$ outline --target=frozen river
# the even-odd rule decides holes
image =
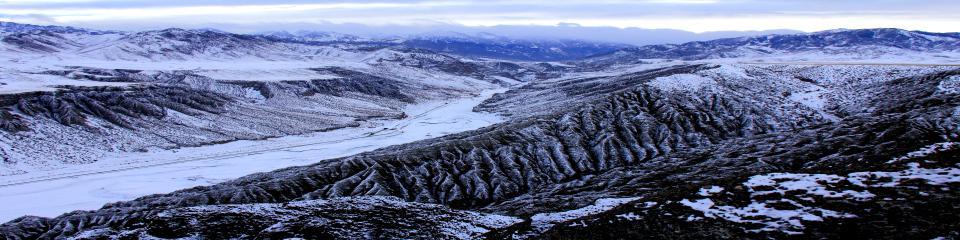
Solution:
[[[410,117],[400,120],[388,120],[373,122],[361,127],[255,141],[239,141],[223,144],[191,148],[143,153],[125,153],[94,163],[73,168],[11,176],[0,177],[0,224],[24,215],[52,217],[74,210],[94,210],[109,202],[124,201],[151,194],[165,193],[185,188],[214,184],[258,172],[263,172],[291,166],[307,165],[331,158],[343,157],[392,145],[406,143],[479,128],[502,122],[502,118],[493,114],[472,112],[472,108],[492,95],[505,89],[486,91],[476,97],[440,102],[430,102],[409,106],[404,110]]]

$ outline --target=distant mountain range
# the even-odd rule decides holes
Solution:
[[[43,26],[2,22],[0,26],[0,48],[12,53],[31,54],[70,53],[68,57],[84,57],[108,60],[131,59],[159,60],[259,58],[269,60],[294,60],[313,59],[320,55],[332,57],[348,55],[352,52],[386,48],[405,49],[419,49],[468,57],[521,61],[570,61],[588,58],[584,63],[599,66],[640,63],[652,59],[693,60],[716,59],[733,59],[774,62],[867,60],[889,62],[956,62],[960,57],[960,33],[936,33],[895,29],[832,30],[812,33],[782,34],[732,38],[674,44],[638,46],[565,39],[519,39],[490,34],[447,32],[387,38],[370,38],[332,32],[300,31],[294,33],[282,31],[257,34],[237,34],[208,29],[201,30],[171,29],[137,32],[105,31],[59,26]]]
[[[553,61],[572,60],[629,47],[629,45],[570,40],[536,40],[516,39],[486,34],[475,34],[445,33],[441,35],[420,35],[401,38],[367,38],[351,35],[328,32],[302,31],[293,33],[281,31],[258,34],[236,34],[209,29],[191,30],[173,28],[161,30],[137,32],[103,31],[69,27],[32,25],[4,22],[1,26],[4,45],[13,51],[45,53],[71,51],[84,55],[95,55],[99,58],[115,59],[136,58],[162,59],[166,58],[183,59],[195,54],[200,57],[228,57],[251,56],[264,57],[271,55],[275,58],[278,52],[285,52],[287,56],[307,55],[317,47],[331,46],[343,49],[372,49],[388,47],[416,48],[473,57],[526,61]],[[134,55],[129,57],[121,56],[128,53]],[[270,52],[263,51],[272,48]],[[94,39],[90,36],[99,36]]]
[[[220,24],[214,26],[219,29],[250,33],[251,29],[260,29],[267,32],[278,31],[288,31],[295,34],[303,30],[316,30],[361,36],[369,38],[406,38],[410,36],[431,35],[444,35],[448,33],[453,33],[471,35],[484,35],[489,34],[518,39],[567,39],[594,42],[603,42],[625,44],[639,46],[655,44],[676,44],[693,41],[703,41],[724,38],[747,36],[757,36],[775,34],[790,34],[803,33],[802,31],[786,29],[779,29],[756,31],[725,31],[693,32],[675,29],[660,29],[629,27],[585,26],[573,23],[559,23],[555,25],[507,25],[485,26],[466,26],[454,24],[433,23],[429,25],[378,25],[323,23],[311,24],[307,23],[295,24],[271,23],[262,25],[242,25]],[[207,25],[193,25],[187,28],[196,28],[211,27]]]
[[[651,45],[624,49],[591,57],[591,61],[598,65],[625,64],[641,62],[648,59],[696,60],[732,58],[749,59],[770,59],[791,61],[842,60],[871,60],[911,62],[939,61],[956,62],[960,53],[960,33],[937,33],[886,28],[878,29],[836,30],[824,31],[806,34],[790,34],[718,39],[709,41],[700,41],[678,44]]]
[[[100,33],[117,33],[114,31],[104,31],[94,30],[82,28],[78,28],[66,26],[61,26],[49,25],[45,26],[28,24],[23,24],[11,22],[4,22],[0,21],[0,35],[4,35],[16,33],[24,33],[40,31],[44,31],[58,33],[91,33],[95,34]]]

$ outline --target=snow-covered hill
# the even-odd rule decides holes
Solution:
[[[937,33],[891,29],[860,29],[858,30],[837,30],[800,34],[772,35],[723,39],[692,42],[680,44],[653,45],[624,49],[610,53],[594,56],[586,61],[595,66],[641,63],[653,59],[696,60],[713,59],[731,59],[727,61],[772,62],[847,62],[854,61],[876,63],[960,63],[960,33]]]
[[[8,22],[0,22],[0,35],[19,33],[24,33],[39,32],[43,31],[47,32],[64,33],[78,33],[101,34],[107,34],[120,33],[117,31],[109,31],[95,30],[65,26],[48,25],[46,26]]]
[[[17,61],[38,61],[43,60],[68,63],[67,59],[77,62],[88,60],[115,61],[146,61],[150,62],[175,60],[182,61],[194,60],[215,61],[242,60],[277,61],[302,61],[327,58],[357,58],[351,53],[332,47],[280,42],[258,36],[233,34],[207,30],[166,29],[162,30],[129,33],[121,32],[98,32],[79,29],[74,31],[54,31],[43,28],[36,30],[9,33],[3,36],[0,46],[5,57]]]

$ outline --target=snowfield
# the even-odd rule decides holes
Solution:
[[[5,204],[0,210],[0,223],[25,215],[52,217],[74,210],[94,210],[109,202],[129,200],[146,195],[170,192],[179,189],[215,184],[254,173],[269,171],[291,166],[306,165],[328,159],[347,156],[392,145],[406,143],[484,127],[500,122],[505,119],[490,113],[473,112],[472,108],[495,93],[502,92],[506,89],[487,90],[477,97],[447,101],[440,101],[411,105],[404,110],[410,117],[400,120],[375,121],[367,126],[256,141],[239,141],[216,145],[143,153],[120,153],[110,158],[90,164],[52,171],[39,171],[26,174],[0,177],[0,202]]]
[[[34,74],[19,72],[12,72],[4,71],[0,67],[0,94],[11,94],[32,92],[41,91],[55,91],[61,86],[80,86],[84,87],[101,86],[129,86],[135,83],[113,82],[101,82],[80,80],[70,79],[65,77],[40,74]]]

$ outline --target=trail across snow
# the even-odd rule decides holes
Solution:
[[[479,128],[502,122],[502,118],[491,113],[472,112],[472,108],[491,96],[506,89],[485,91],[477,97],[440,102],[421,103],[407,107],[405,111],[410,117],[400,120],[386,120],[373,122],[365,126],[310,134],[255,141],[240,141],[217,145],[143,153],[126,153],[91,164],[79,166],[75,168],[0,177],[0,223],[25,215],[52,217],[74,210],[94,210],[109,202],[130,200],[146,195],[164,193],[186,188],[214,184],[258,172],[263,172],[291,166],[307,165],[328,159],[347,156],[387,146],[411,142]]]

